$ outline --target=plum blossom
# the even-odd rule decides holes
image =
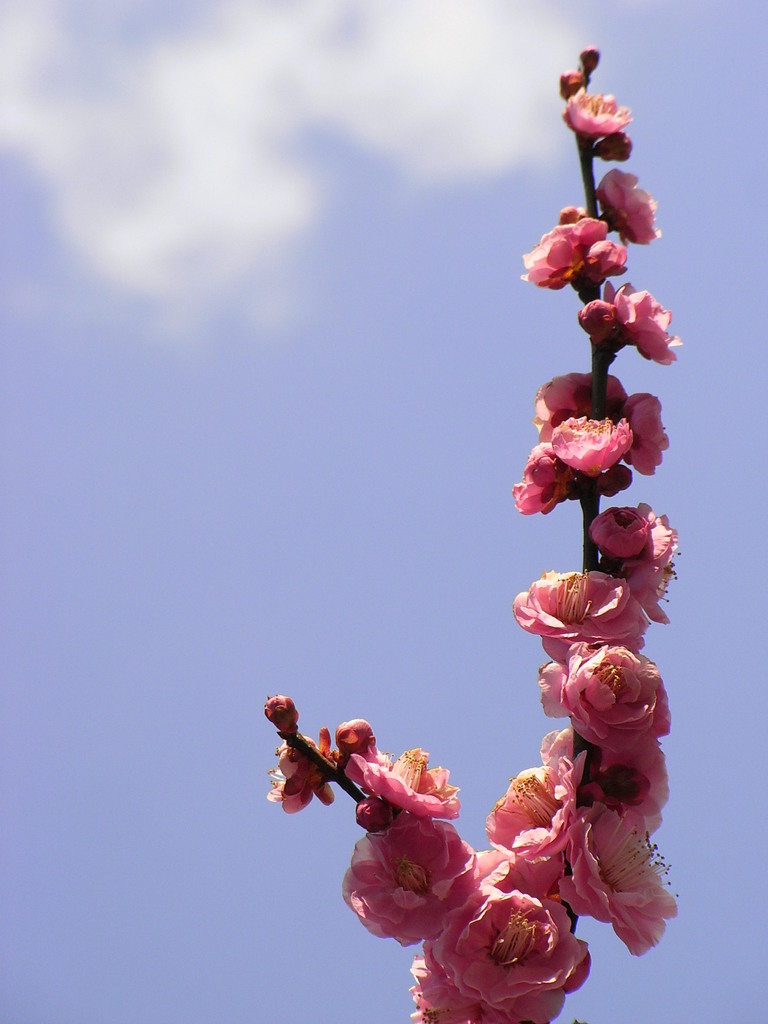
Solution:
[[[596,188],[596,195],[601,205],[603,216],[607,221],[611,229],[618,231],[622,242],[646,244],[661,236],[661,232],[655,228],[655,212],[658,206],[649,193],[637,187],[639,178],[635,175],[612,168],[603,178]]]
[[[411,1016],[412,1024],[488,1024],[488,1019],[483,1013],[481,1004],[476,1000],[468,999],[461,994],[432,954],[432,942],[425,941],[423,956],[415,955],[411,970],[415,983],[410,990],[417,1008]]]
[[[564,421],[554,428],[552,436],[552,448],[555,455],[568,466],[594,478],[615,464],[631,449],[632,433],[627,421],[623,419],[615,425],[610,419],[596,420],[585,417],[574,417]]]
[[[633,442],[629,451],[625,454],[624,459],[637,472],[644,475],[653,475],[662,460],[662,453],[669,448],[669,440],[661,421],[661,403],[657,397],[647,393],[639,393],[628,396],[621,412],[628,421],[633,434]]]
[[[589,94],[584,90],[580,90],[568,98],[563,117],[567,125],[580,136],[591,139],[596,139],[622,132],[632,120],[630,109],[623,107],[619,107],[613,95]]]
[[[537,390],[534,404],[535,410],[534,424],[539,431],[539,442],[551,441],[554,428],[568,418],[589,416],[591,408],[591,373],[573,373],[555,377]],[[622,417],[622,412],[627,394],[620,381],[614,375],[608,375],[606,411],[608,418],[617,423]]]
[[[428,769],[429,754],[420,748],[415,748],[404,753],[394,764],[374,748],[370,748],[365,756],[357,753],[351,755],[345,771],[348,778],[369,794],[378,796],[394,806],[408,811],[415,816],[452,819],[458,817],[460,805],[457,795],[458,788],[448,784],[449,771],[441,767]]]
[[[624,752],[648,736],[658,737],[669,733],[670,719],[666,693],[657,667],[652,661],[621,646],[577,644],[570,648],[566,664],[552,662],[542,667],[539,676],[542,703],[545,713],[553,717],[570,717],[575,730],[590,743],[619,752]]]
[[[280,803],[285,812],[294,813],[306,807],[315,795],[325,805],[332,804],[335,796],[324,772],[304,754],[284,742],[278,750],[278,766],[271,772],[272,788],[268,795],[269,800]],[[319,751],[326,757],[330,751],[330,737],[326,729],[320,731],[320,742]],[[303,737],[311,747],[318,749],[318,745],[307,737]]]
[[[531,452],[525,468],[522,481],[514,485],[513,492],[516,507],[522,514],[549,513],[556,505],[569,497],[574,479],[574,471],[555,455],[552,445],[548,443],[539,443]]]
[[[667,329],[671,320],[671,312],[664,309],[648,291],[635,291],[631,284],[625,284],[617,292],[608,281],[604,289],[604,300],[610,302],[615,306],[617,320],[620,325],[620,336],[623,344],[633,344],[646,359],[655,361],[666,366],[677,359],[672,349],[682,344],[679,338],[668,334]]]
[[[573,874],[560,880],[560,893],[575,913],[611,923],[616,933],[634,955],[640,955],[658,942],[665,929],[665,922],[677,914],[676,902],[664,879],[667,867],[648,838],[631,827],[614,811],[596,805],[581,813],[570,828],[568,854]]]
[[[640,503],[637,510],[648,519],[649,527],[649,537],[645,549],[637,556],[624,560],[621,572],[628,584],[632,594],[652,621],[664,623],[670,622],[667,614],[659,605],[664,600],[669,582],[675,576],[673,558],[678,546],[678,532],[671,528],[666,514],[658,517],[646,503]]]
[[[586,978],[589,963],[587,945],[571,933],[569,916],[561,901],[544,896],[538,897],[515,888],[505,891],[484,882],[464,905],[447,916],[444,928],[433,943],[434,957],[455,987],[467,1001],[480,1003],[488,1012],[488,1021],[531,1021],[535,1024],[548,1024],[562,1009],[566,992],[578,987]]]
[[[549,571],[531,585],[529,591],[517,595],[513,605],[515,617],[522,628],[541,637],[546,652],[555,660],[562,660],[571,644],[578,642],[616,642],[637,650],[643,645],[643,637],[647,624],[641,605],[631,596],[629,585],[602,572],[575,573],[560,573]]]
[[[617,507],[604,510],[594,519],[589,528],[589,536],[603,554],[612,559],[622,560],[640,555],[646,548],[650,533],[650,524],[647,517],[642,514],[639,509],[628,507]]]
[[[632,434],[632,444],[623,459],[642,475],[652,475],[662,460],[662,452],[668,449],[669,442],[660,419],[661,405],[657,397],[644,393],[628,396],[617,377],[609,375],[607,381],[606,417],[617,423],[623,418],[628,421]],[[567,418],[589,416],[591,409],[591,375],[587,373],[570,373],[555,378],[540,387],[536,396],[534,425],[538,428],[540,443],[551,442],[554,429]]]
[[[665,758],[658,739],[650,734],[639,739],[631,749],[618,751],[597,747],[592,748],[589,781],[580,786],[578,796],[579,806],[589,806],[600,803],[621,814],[626,823],[643,833],[656,831],[662,820],[662,811],[669,798],[669,784]]]
[[[344,877],[342,891],[344,899],[368,930],[380,937],[393,937],[404,946],[438,935],[448,911],[464,904],[469,893],[476,887],[474,851],[449,823],[411,815],[405,812],[383,833],[362,837],[355,846],[350,867]]]
[[[510,784],[505,794],[495,805],[485,822],[489,840],[495,847],[523,857],[538,857],[549,856],[564,850],[568,826],[576,806],[576,790],[582,774],[585,754],[580,754],[575,765],[567,756],[559,758],[556,766],[543,766],[526,770],[510,780]]]
[[[577,289],[587,284],[600,284],[607,277],[625,272],[626,247],[606,240],[608,227],[603,221],[585,216],[574,223],[560,224],[543,237],[533,250],[522,257],[527,273],[521,278],[542,287],[558,290],[572,283]]]

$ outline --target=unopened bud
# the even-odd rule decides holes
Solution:
[[[297,732],[298,713],[293,700],[289,697],[281,695],[276,695],[268,698],[265,704],[264,712],[269,721],[274,725],[279,732],[288,733],[293,733]]]
[[[567,206],[562,209],[559,216],[559,225],[566,225],[576,223],[587,216],[586,210],[582,207]]]
[[[584,76],[581,71],[575,70],[571,70],[564,73],[560,76],[560,95],[564,100],[568,99],[582,88],[584,87]]]
[[[611,303],[600,300],[593,300],[583,307],[578,314],[578,320],[581,327],[589,334],[592,344],[598,347],[604,346],[613,334],[617,325],[615,306]]]
[[[356,819],[358,824],[367,831],[373,833],[381,832],[387,829],[394,819],[394,810],[392,806],[379,797],[372,796],[364,799],[356,805]]]
[[[622,162],[628,159],[632,150],[632,143],[630,138],[623,132],[618,132],[607,136],[596,143],[594,147],[594,154],[604,160]]]
[[[580,55],[580,59],[581,65],[587,75],[589,75],[598,67],[600,56],[599,51],[593,47],[588,47],[583,50]]]
[[[335,735],[335,741],[339,751],[345,761],[352,753],[359,753],[364,754],[369,748],[375,744],[375,737],[370,724],[365,719],[353,719],[338,726]]]
[[[598,494],[606,497],[610,497],[626,489],[631,485],[633,477],[632,471],[628,466],[621,463],[616,463],[611,467],[596,478],[597,490]]]

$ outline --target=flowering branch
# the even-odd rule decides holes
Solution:
[[[540,699],[546,716],[569,719],[569,726],[544,735],[540,764],[514,776],[486,819],[489,850],[475,851],[450,824],[459,814],[458,790],[443,767],[429,767],[429,753],[416,746],[395,759],[378,749],[371,725],[361,718],[340,724],[332,747],[329,729],[321,728],[317,742],[298,732],[298,713],[290,697],[269,697],[264,711],[282,739],[269,797],[290,814],[316,798],[328,805],[336,783],[356,801],[356,820],[367,833],[357,843],[341,888],[344,899],[371,934],[422,946],[413,963],[414,1024],[549,1024],[561,1011],[567,994],[582,986],[591,968],[587,943],[574,935],[578,917],[588,915],[610,924],[632,954],[640,955],[657,943],[677,907],[665,879],[667,868],[650,836],[659,825],[669,790],[660,740],[670,729],[669,701],[657,666],[641,652],[649,624],[669,621],[661,606],[673,569],[678,534],[646,504],[600,509],[601,497],[613,497],[631,485],[634,473],[653,475],[668,445],[658,398],[646,393],[629,395],[609,370],[621,349],[634,347],[642,357],[669,366],[680,341],[666,332],[672,316],[648,293],[608,280],[626,273],[627,243],[646,244],[656,238],[655,203],[632,175],[613,169],[595,186],[594,159],[624,161],[630,156],[629,112],[611,97],[587,92],[600,55],[592,48],[582,51],[580,68],[560,76],[565,121],[576,139],[587,207],[564,207],[556,226],[524,258],[525,280],[545,290],[573,289],[582,303],[577,320],[591,341],[591,372],[558,376],[539,388],[535,403],[539,440],[512,495],[522,514],[549,514],[561,501],[579,500],[583,521],[582,572],[547,572],[513,601],[517,624],[540,639],[549,661],[539,670]]]

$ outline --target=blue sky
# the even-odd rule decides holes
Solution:
[[[756,663],[765,632],[764,315],[764,37],[756,34],[754,3],[569,5],[409,0],[86,4],[7,0],[0,8],[2,223],[1,525],[2,817],[0,1020],[4,1024],[248,1024],[286,1018],[383,1023],[408,1019],[411,951],[367,935],[340,899],[340,881],[359,832],[347,799],[290,818],[265,800],[276,741],[260,710],[267,693],[292,693],[308,733],[357,715],[369,718],[384,749],[424,746],[462,788],[462,835],[483,846],[485,816],[512,774],[537,763],[540,737],[551,727],[538,702],[539,643],[515,626],[510,604],[543,570],[578,568],[580,524],[575,506],[536,519],[518,516],[509,493],[534,442],[534,390],[555,374],[587,368],[589,356],[572,293],[546,294],[520,282],[521,257],[581,193],[572,137],[561,124],[557,80],[587,43],[604,52],[594,85],[634,109],[632,170],[659,201],[660,241],[630,250],[628,278],[670,308],[684,345],[670,368],[622,352],[615,369],[628,390],[658,393],[671,444],[657,477],[637,477],[626,498],[668,514],[682,541],[666,627],[652,627],[646,642],[669,690],[674,730],[665,743],[673,792],[658,837],[681,907],[659,948],[634,960],[607,926],[582,922],[593,953],[592,977],[560,1017],[599,1023],[759,1021],[763,1016],[766,826],[762,805],[767,697]]]

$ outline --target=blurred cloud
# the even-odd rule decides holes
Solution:
[[[382,159],[406,179],[427,187],[497,175],[521,164],[546,160],[561,143],[553,76],[574,61],[581,45],[576,28],[547,2],[529,8],[499,0],[257,0],[192,7],[180,16],[162,3],[153,22],[150,5],[140,5],[143,19],[130,23],[125,5],[112,4],[108,15],[74,0],[9,0],[0,12],[0,84],[5,100],[0,122],[0,148],[19,157],[44,186],[55,234],[99,277],[127,292],[171,307],[202,303],[247,275],[270,280],[322,214],[325,186],[311,158],[312,140],[327,135]],[[279,318],[287,303],[277,303],[269,315]]]

